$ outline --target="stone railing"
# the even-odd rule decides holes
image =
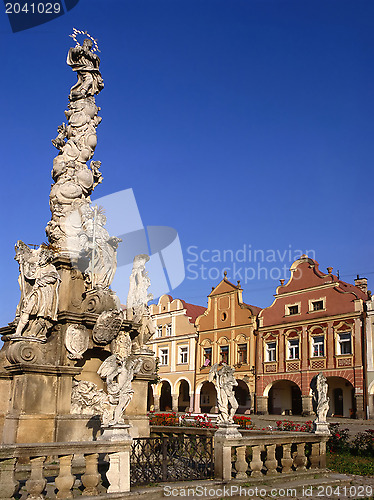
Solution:
[[[118,492],[126,492],[130,490],[130,455],[131,441],[120,442],[95,441],[91,442],[16,444],[0,446],[0,499],[10,499],[15,495],[21,486],[29,497],[41,499],[45,497],[44,493],[49,490],[52,495],[57,491],[56,498],[73,498],[73,487],[77,478],[73,473],[76,469],[81,482],[78,495],[90,496]],[[108,455],[110,464],[104,464],[103,470],[99,472],[99,454]],[[73,469],[72,465],[75,461],[78,465]],[[51,498],[49,492],[47,498]]]
[[[230,436],[217,430],[214,438],[215,472],[215,479],[231,480],[234,476],[238,480],[272,475],[287,474],[294,471],[298,472],[310,469],[324,469],[326,465],[326,442],[328,437],[312,433],[294,432],[278,432],[244,431],[241,437]]]

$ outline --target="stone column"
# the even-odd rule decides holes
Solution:
[[[302,413],[304,416],[313,415],[313,409],[312,400],[312,396],[302,396]]]
[[[193,399],[194,400],[193,411],[195,413],[201,413],[200,402],[200,394],[195,393]]]
[[[356,394],[354,395],[356,410],[356,415],[358,419],[363,419],[365,418],[365,414],[363,400],[364,402],[363,395],[364,394]]]
[[[268,397],[266,396],[257,396],[257,414],[262,415],[267,415],[268,413]]]
[[[160,395],[156,394],[154,394],[154,408],[155,412],[161,411],[160,410]]]
[[[178,394],[172,394],[172,411],[177,412],[178,412]]]

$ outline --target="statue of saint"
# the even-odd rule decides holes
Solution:
[[[127,319],[141,324],[138,336],[133,339],[133,348],[134,352],[140,352],[145,349],[145,345],[155,332],[155,326],[150,314],[148,302],[153,299],[153,295],[147,291],[150,286],[150,279],[144,265],[149,261],[150,257],[145,254],[141,254],[134,257],[133,268],[130,277],[130,283],[126,308]]]
[[[91,39],[84,39],[82,46],[79,45],[69,50],[67,58],[67,63],[72,69],[72,70],[77,72],[78,81],[71,89],[69,99],[73,100],[88,96],[92,96],[99,93],[104,88],[103,80],[99,71],[100,59],[91,49],[93,44]]]
[[[117,261],[116,252],[118,245],[122,240],[116,237],[110,237],[108,232],[105,227],[106,222],[106,218],[103,212],[95,206],[93,210],[87,206],[87,210],[83,214],[83,231],[81,234],[81,243],[82,247],[90,256],[90,263],[85,272],[87,277],[90,282],[92,288],[97,288],[108,289],[113,280],[117,266]]]
[[[235,369],[224,363],[223,362],[221,370],[217,363],[211,367],[208,378],[209,382],[213,382],[216,388],[217,398],[217,402],[220,413],[218,421],[222,423],[234,423],[233,418],[239,405],[235,397],[233,387],[239,385],[234,376]]]
[[[18,306],[17,311],[16,318],[19,318],[15,335],[20,337],[24,332],[27,336],[41,339],[45,339],[48,328],[57,320],[58,298],[58,288],[61,280],[56,268],[52,263],[53,253],[50,249],[42,245],[36,250],[32,250],[22,242],[18,241],[16,247],[16,259],[19,263],[20,267],[20,272],[21,300]]]

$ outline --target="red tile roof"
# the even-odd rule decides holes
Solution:
[[[179,299],[183,304],[183,305],[186,310],[186,316],[187,316],[191,318],[190,322],[194,324],[198,316],[202,315],[206,310],[206,307],[201,306],[188,303],[181,299]]]

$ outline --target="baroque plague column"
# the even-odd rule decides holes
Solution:
[[[103,424],[110,425],[120,422],[130,423],[132,436],[148,436],[149,430],[146,408],[148,381],[154,378],[155,363],[153,354],[144,345],[143,338],[153,334],[153,326],[149,323],[148,294],[149,280],[144,266],[148,256],[138,256],[134,261],[134,272],[142,278],[135,281],[130,277],[130,304],[133,297],[143,297],[136,309],[122,310],[118,297],[110,288],[116,269],[116,252],[121,239],[109,235],[105,227],[106,219],[102,208],[91,205],[90,195],[102,179],[99,161],[92,161],[97,141],[96,129],[101,120],[94,98],[104,87],[97,50],[97,43],[89,34],[80,46],[76,36],[84,33],[74,29],[72,37],[77,45],[68,52],[67,63],[77,75],[77,82],[70,90],[68,108],[65,112],[67,122],[58,127],[58,135],[52,142],[59,152],[53,161],[52,177],[54,182],[50,192],[51,219],[45,228],[49,243],[31,247],[21,241],[17,241],[15,258],[19,265],[19,280],[21,295],[14,320],[7,326],[0,329],[4,345],[0,352],[0,440],[4,443],[51,442],[89,440],[97,437]]]

